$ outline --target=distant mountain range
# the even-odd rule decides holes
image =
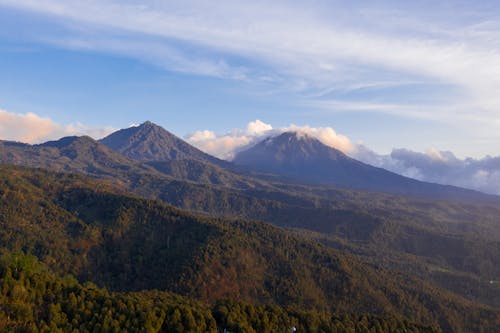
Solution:
[[[96,142],[89,137],[69,137],[33,146],[9,142],[0,143],[0,162],[36,166],[45,166],[58,170],[76,170],[91,175],[113,174],[117,170],[132,172],[136,171],[149,172],[153,171],[186,180],[240,188],[269,188],[269,182],[295,183],[339,186],[345,188],[383,192],[429,199],[459,200],[473,202],[500,200],[494,196],[456,187],[423,182],[368,165],[349,157],[340,151],[325,145],[318,140],[302,133],[287,132],[275,137],[267,138],[248,149],[237,154],[232,163],[218,159],[199,150],[159,126],[147,121],[139,126],[119,130]]]
[[[475,191],[456,187],[424,182],[402,176],[358,161],[306,134],[289,132],[263,140],[252,147],[237,154],[233,162],[224,161],[204,153],[161,127],[148,121],[140,125],[117,131],[98,141],[88,137],[69,137],[37,145],[30,145],[12,142],[0,141],[0,162],[37,167],[45,167],[61,171],[77,172],[96,177],[118,180],[128,183],[135,179],[134,184],[140,184],[139,179],[146,177],[151,181],[157,177],[165,181],[165,176],[181,180],[235,189],[276,190],[291,186],[310,185],[374,191],[427,199],[454,200],[477,203],[500,203],[500,197],[485,194]]]

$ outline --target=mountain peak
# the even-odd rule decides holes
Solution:
[[[161,161],[182,160],[189,159],[217,163],[222,162],[215,158],[199,150],[158,125],[150,121],[146,121],[138,126],[131,127],[117,131],[100,140],[101,143],[125,156],[136,160],[145,161]]]
[[[342,152],[323,143],[319,140],[305,133],[292,131],[283,133],[277,136],[268,138],[248,149],[237,154],[234,160],[235,163],[268,172],[279,174],[308,182],[326,184],[336,184],[356,188],[382,190],[398,190],[409,184],[413,184],[413,180],[391,173],[385,170],[370,166],[349,157]]]
[[[135,127],[143,129],[162,129],[163,131],[163,128],[155,123],[152,122],[148,120]]]
[[[349,157],[340,151],[324,144],[319,140],[302,132],[286,132],[277,136],[268,138],[248,149],[237,154],[233,162],[237,164],[295,179],[301,183],[326,184],[332,184],[344,187],[408,195],[427,198],[432,197],[438,198],[446,196],[460,198],[472,197],[476,195],[470,191],[434,184],[422,182],[399,175],[380,168],[368,165]]]
[[[266,169],[274,164],[273,169],[279,165],[285,166],[290,164],[296,166],[303,163],[319,163],[325,160],[330,160],[349,159],[346,155],[339,151],[322,143],[321,141],[303,132],[293,131],[288,131],[273,137],[266,138],[253,147],[236,155],[234,162],[237,164],[252,166],[261,169],[260,164],[265,165]]]
[[[318,144],[323,145],[323,143],[319,140],[302,131],[287,131],[275,136],[270,137],[264,140],[265,144],[269,145],[272,144],[280,144],[297,145],[309,143],[310,144]]]

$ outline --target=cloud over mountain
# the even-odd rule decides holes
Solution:
[[[84,125],[80,123],[68,124],[64,125],[56,122],[49,118],[43,117],[33,113],[19,114],[0,109],[0,139],[5,140],[18,141],[26,143],[40,143],[48,140],[57,139],[64,136],[75,135],[88,135],[95,138],[100,138],[113,131],[111,127],[92,127]]]
[[[488,156],[481,159],[475,159],[471,158],[461,159],[455,156],[451,151],[441,151],[431,148],[424,152],[417,152],[406,149],[395,149],[388,155],[380,155],[364,145],[353,143],[348,137],[337,133],[332,127],[317,127],[292,125],[285,127],[275,128],[271,125],[258,120],[249,123],[245,129],[234,129],[225,134],[219,135],[212,131],[206,130],[198,131],[185,137],[187,141],[204,151],[224,159],[232,159],[235,153],[252,145],[270,136],[275,136],[283,132],[294,131],[305,133],[320,140],[327,145],[340,150],[352,157],[368,164],[383,168],[402,175],[424,181],[458,186],[495,194],[500,194],[500,157],[492,157]]]
[[[353,150],[355,146],[351,142],[346,136],[338,134],[330,127],[320,127],[300,126],[292,124],[288,127],[274,128],[269,124],[263,122],[258,119],[248,123],[246,129],[234,129],[227,133],[220,135],[208,130],[201,130],[185,137],[186,140],[200,149],[208,153],[223,159],[232,159],[237,151],[256,143],[266,137],[277,135],[284,132],[293,131],[304,133],[320,139],[323,143],[347,153]]]
[[[440,151],[432,148],[424,152],[417,152],[406,149],[393,149],[390,155],[378,154],[364,145],[353,143],[348,137],[337,133],[332,127],[321,127],[301,126],[292,124],[286,127],[276,128],[258,119],[248,123],[245,129],[234,129],[224,134],[218,134],[209,130],[201,130],[185,136],[186,141],[200,149],[212,155],[229,160],[233,158],[235,153],[252,145],[267,137],[290,131],[305,133],[318,139],[327,145],[340,150],[352,157],[366,163],[423,181],[459,186],[478,190],[489,193],[500,194],[500,157],[487,156],[480,159],[466,158],[462,160],[449,151]],[[0,139],[18,141],[28,143],[39,143],[70,135],[88,135],[95,138],[100,138],[112,132],[112,127],[91,127],[80,123],[68,124],[60,124],[49,118],[43,117],[33,113],[19,114],[0,109]]]

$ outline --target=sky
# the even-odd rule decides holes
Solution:
[[[456,170],[458,163],[468,170],[471,187],[483,189],[486,184],[500,177],[497,168],[483,162],[500,155],[500,4],[496,1],[322,1],[244,1],[232,0],[206,1],[186,0],[180,1],[0,0],[0,138],[35,143],[71,134],[86,134],[98,138],[116,129],[150,120],[205,150],[221,157],[230,158],[236,150],[268,133],[288,129],[302,129],[359,159],[425,180],[453,182],[450,171],[445,176],[425,167],[420,158],[450,163],[449,170]],[[489,192],[497,192],[499,181],[488,187]]]

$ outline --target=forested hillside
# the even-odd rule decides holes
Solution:
[[[4,332],[147,332],[167,332],[172,333],[195,332],[217,332],[225,328],[233,332],[246,332],[250,333],[263,332],[290,332],[292,327],[298,328],[298,332],[333,332],[346,333],[354,331],[362,333],[368,332],[425,333],[439,332],[439,329],[416,324],[403,319],[391,317],[379,317],[371,315],[354,315],[332,316],[325,313],[310,311],[289,311],[277,306],[252,305],[247,303],[221,300],[209,305],[168,292],[148,291],[124,293],[110,292],[91,283],[80,284],[74,277],[67,275],[60,277],[32,256],[17,254],[4,254],[0,259],[0,329]]]
[[[33,255],[60,275],[73,274],[80,282],[91,281],[100,287],[127,293],[150,289],[176,292],[211,305],[222,299],[281,306],[289,313],[308,311],[329,313],[336,316],[370,314],[403,318],[427,325],[439,326],[444,332],[490,331],[499,324],[500,316],[498,310],[466,300],[417,278],[387,270],[380,265],[364,262],[355,257],[266,224],[233,220],[201,218],[175,209],[160,202],[143,199],[124,194],[120,188],[80,176],[14,167],[2,167],[0,175],[0,224],[0,240],[3,252],[21,251]]]
[[[359,191],[323,186],[309,186],[285,182],[272,177],[263,180],[262,175],[239,173],[203,159],[204,155],[199,152],[190,157],[188,149],[176,159],[142,162],[127,158],[88,137],[71,137],[34,146],[8,142],[0,142],[0,162],[23,165],[81,174],[105,180],[123,191],[128,191],[143,197],[156,199],[194,213],[217,217],[260,220],[289,229],[299,230],[301,236],[310,236],[333,248],[339,248],[390,269],[408,271],[471,300],[498,307],[500,303],[500,284],[490,283],[500,277],[500,208],[488,199],[482,204],[447,201],[432,201],[380,193]],[[150,159],[154,150],[147,150],[140,140],[133,140],[134,153],[145,153]],[[153,133],[161,134],[162,142],[169,142],[170,137],[153,125]],[[176,138],[174,148],[185,147]]]

